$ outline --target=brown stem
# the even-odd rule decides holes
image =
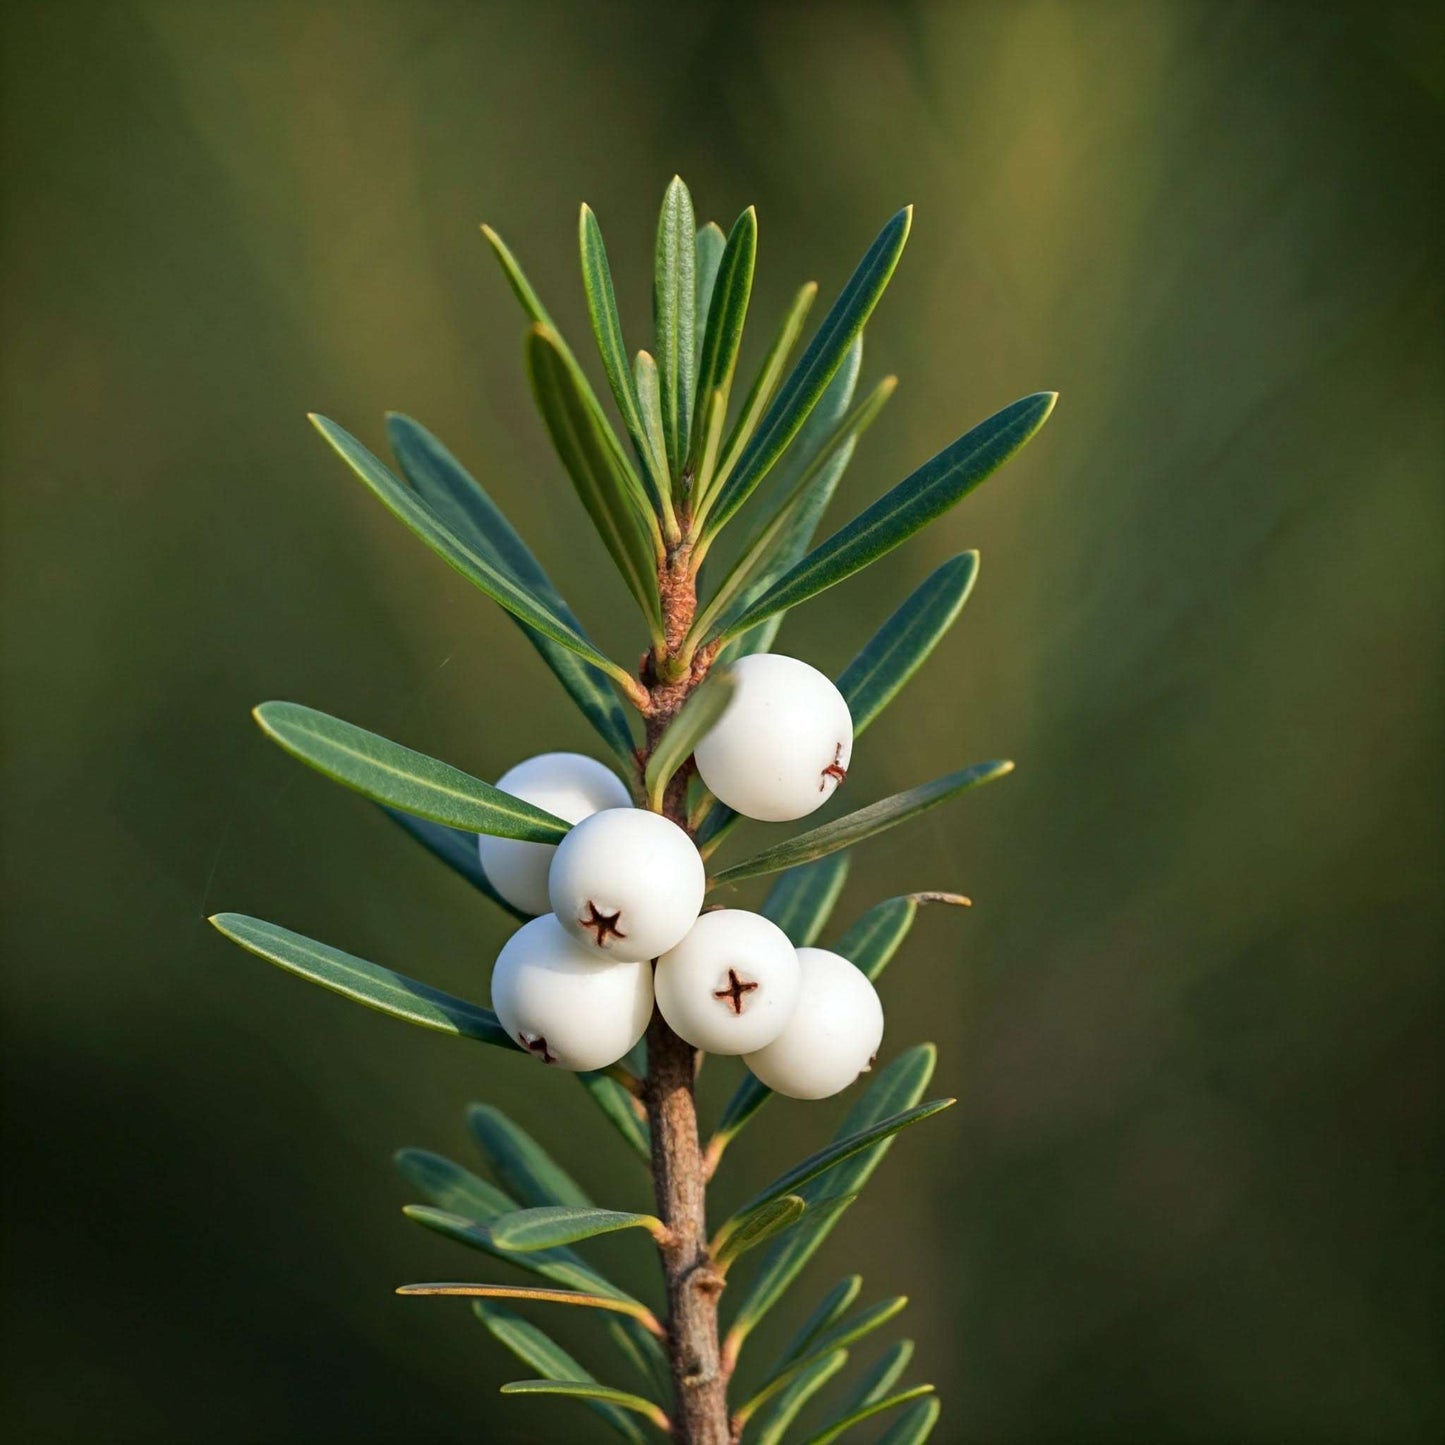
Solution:
[[[700,1144],[694,1092],[697,1053],[655,1012],[648,1031],[648,1071],[642,1093],[651,1127],[653,1181],[658,1213],[669,1233],[659,1244],[668,1300],[667,1344],[674,1389],[671,1420],[674,1437],[688,1445],[728,1445],[733,1438],[727,1408],[727,1375],[719,1349],[718,1304],[724,1282],[709,1256],[706,1211],[706,1172]],[[678,677],[671,676],[696,611],[695,581],[685,546],[675,552],[659,576],[664,615],[666,652],[646,660],[641,677],[649,692],[644,763],[691,691],[704,677],[711,657],[695,658]],[[685,768],[669,783],[662,811],[681,826],[687,827],[686,793],[688,773]]]

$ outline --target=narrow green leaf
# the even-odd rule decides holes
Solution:
[[[595,1309],[629,1315],[647,1324],[651,1331],[661,1336],[662,1329],[652,1312],[638,1302],[625,1298],[584,1293],[574,1290],[458,1282],[428,1282],[397,1287],[395,1294],[411,1297],[434,1296],[510,1299],[552,1303]]]
[[[647,350],[640,350],[634,358],[633,373],[643,429],[651,454],[660,460],[656,463],[660,471],[665,465],[665,441],[662,424],[660,380],[655,359]]]
[[[795,1224],[805,1211],[806,1203],[800,1196],[789,1194],[752,1213],[727,1239],[725,1243],[714,1251],[715,1263],[724,1270],[739,1257]]]
[[[638,1113],[633,1095],[613,1077],[601,1072],[582,1072],[577,1075],[578,1080],[634,1152],[647,1164],[651,1160],[650,1137],[648,1126]]]
[[[487,493],[437,438],[410,417],[394,413],[387,417],[388,440],[407,481],[454,531],[500,570],[508,572],[519,587],[536,595],[562,622],[582,635],[582,626],[526,544]],[[604,673],[516,616],[509,613],[588,720],[623,762],[632,765],[634,746],[628,721]]]
[[[496,231],[484,223],[480,229],[496,256],[510,286],[526,314],[533,323],[553,326],[552,319],[511,251]]]
[[[856,739],[886,707],[929,656],[961,612],[977,577],[978,553],[971,550],[946,561],[918,586],[850,663],[838,679],[838,686],[850,708]]]
[[[786,871],[774,883],[763,903],[761,912],[787,935],[796,948],[806,947],[814,944],[831,915],[846,882],[851,862],[848,853],[834,853],[827,858]]]
[[[667,492],[665,455],[654,455],[634,377],[628,365],[612,275],[602,234],[594,214],[585,203],[580,209],[579,240],[583,281],[591,323],[610,388],[626,429],[650,479],[654,503],[660,511]]]
[[[691,756],[696,746],[722,715],[731,700],[736,684],[725,669],[711,673],[702,684],[693,691],[658,743],[647,764],[644,780],[649,806],[655,811],[660,811],[668,783]]]
[[[696,295],[694,333],[699,367],[707,328],[707,322],[719,267],[726,244],[726,237],[716,222],[709,222],[698,229],[695,247],[695,287]]]
[[[778,1394],[772,1409],[761,1425],[754,1445],[779,1445],[789,1427],[805,1405],[847,1362],[848,1354],[843,1350],[838,1350],[815,1361],[806,1369],[794,1376]]]
[[[564,1206],[580,1209],[592,1209],[592,1202],[564,1169],[525,1131],[494,1106],[474,1103],[467,1111],[468,1127],[493,1173],[512,1196],[525,1207]]]
[[[723,448],[716,475],[724,479],[731,471],[739,455],[752,436],[764,411],[773,399],[786,362],[799,337],[818,290],[816,282],[807,282],[796,293],[771,342]]]
[[[491,1334],[525,1364],[547,1379],[595,1382],[595,1378],[569,1354],[535,1326],[510,1311],[484,1300],[474,1302],[474,1312]],[[615,1405],[601,1399],[588,1402],[624,1439],[641,1444],[645,1437],[626,1414]]]
[[[813,1353],[812,1346],[850,1307],[861,1289],[863,1276],[854,1274],[839,1282],[824,1298],[800,1327],[778,1358],[775,1369]]]
[[[383,805],[382,812],[436,857],[515,919],[524,922],[531,917],[504,900],[490,883],[480,865],[476,834],[422,819]]]
[[[721,394],[720,413],[725,413],[749,305],[756,256],[757,226],[755,211],[751,206],[738,217],[727,240],[711,295],[697,373],[695,396],[699,398],[710,397],[715,391]],[[693,424],[689,457],[695,471],[704,454],[702,428]]]
[[[1010,405],[951,444],[807,555],[739,617],[730,621],[726,636],[737,635],[773,613],[800,604],[874,562],[952,507],[1007,461],[1041,428],[1056,401],[1055,393],[1038,393]]]
[[[804,1445],[828,1445],[858,1424],[899,1406],[932,1394],[935,1388],[932,1384],[921,1385],[872,1403],[833,1423],[807,1440]]]
[[[607,1320],[605,1329],[616,1347],[650,1388],[665,1396],[671,1388],[670,1366],[658,1340],[644,1330],[635,1320],[623,1317]]]
[[[941,1413],[941,1406],[936,1398],[929,1397],[917,1400],[878,1440],[875,1445],[922,1445],[932,1433]]]
[[[378,499],[440,557],[506,610],[537,631],[576,653],[614,679],[631,698],[640,698],[641,688],[626,670],[597,650],[579,630],[566,624],[534,594],[455,535],[413,489],[394,475],[379,459],[350,434],[329,419],[312,414],[312,423]]]
[[[872,981],[876,982],[910,931],[920,905],[936,902],[968,907],[969,900],[957,894],[923,892],[891,898],[876,905],[860,917],[833,947],[834,951],[849,959]]]
[[[297,703],[273,701],[256,706],[252,714],[265,733],[293,756],[327,776],[384,805],[418,817],[466,831],[542,843],[558,843],[571,825],[450,765],[344,721]]]
[[[853,1198],[860,1192],[891,1146],[891,1136],[830,1171],[801,1190],[810,1207],[799,1226],[774,1243],[741,1301],[729,1335],[729,1347],[734,1358],[751,1331],[790,1286],[826,1238]],[[916,1105],[933,1074],[937,1052],[931,1044],[915,1045],[879,1071],[842,1123],[836,1138],[845,1139],[898,1112]],[[830,1214],[825,1206],[835,1201],[840,1207]]]
[[[654,313],[657,343],[656,352],[661,384],[662,416],[668,463],[673,479],[679,477],[688,449],[696,352],[695,335],[695,306],[696,224],[691,196],[680,177],[674,176],[665,193],[657,230],[654,290]]]
[[[1004,760],[975,765],[881,800],[866,807],[798,835],[715,874],[710,886],[716,887],[792,867],[848,847],[898,825],[973,788],[1007,775],[1015,765]]]
[[[487,1226],[492,1220],[516,1209],[516,1203],[503,1191],[452,1161],[431,1151],[415,1148],[406,1148],[396,1152],[392,1159],[403,1178],[442,1211]]]
[[[534,326],[527,335],[526,354],[529,378],[535,398],[557,452],[595,528],[655,634],[660,636],[661,616],[657,588],[657,550],[647,536],[641,510],[651,503],[628,494],[626,469],[611,432],[592,414],[555,332]]]
[[[515,1251],[501,1247],[492,1237],[488,1224],[442,1208],[424,1205],[407,1205],[402,1208],[406,1218],[452,1241],[535,1274],[561,1287],[587,1294],[638,1302],[629,1294],[613,1284],[568,1248],[531,1251]],[[507,1214],[516,1207],[509,1202]]]
[[[951,1106],[955,1099],[939,1099],[904,1111],[836,1141],[802,1161],[773,1182],[737,1211],[718,1231],[716,1248],[720,1249],[735,1234],[749,1225],[751,1216],[782,1195],[796,1191],[817,1177],[878,1142]]]
[[[797,434],[828,385],[888,284],[905,244],[911,222],[911,206],[894,216],[875,239],[826,317],[795,368],[791,372],[739,458],[736,468],[720,488],[708,520],[713,531],[720,529],[742,505]]]
[[[586,1380],[564,1382],[547,1380],[526,1380],[507,1383],[501,1387],[501,1393],[511,1395],[540,1395],[563,1396],[589,1401],[604,1401],[646,1417],[661,1430],[668,1431],[670,1426],[665,1413],[654,1403],[634,1394]]]
[[[914,1354],[914,1342],[905,1338],[892,1345],[856,1383],[843,1402],[841,1413],[846,1415],[884,1398],[906,1369]]]
[[[791,490],[762,521],[745,544],[729,572],[695,622],[690,634],[695,638],[725,633],[731,616],[750,606],[749,601],[787,568],[781,559],[802,550],[798,543],[811,537],[836,482],[862,435],[879,414],[896,387],[896,378],[888,377],[882,380],[858,406],[838,423],[820,447],[816,457]]]
[[[747,1419],[764,1403],[782,1389],[789,1381],[838,1349],[846,1347],[886,1324],[907,1306],[907,1297],[899,1296],[879,1303],[831,1328],[804,1357],[778,1367],[737,1411],[739,1418]]]
[[[543,1206],[519,1210],[499,1217],[491,1226],[492,1239],[502,1248],[522,1252],[558,1247],[596,1236],[633,1228],[642,1228],[656,1235],[664,1231],[661,1221],[650,1214],[568,1206]]]
[[[510,1049],[516,1048],[493,1012],[420,982],[274,924],[233,912],[214,915],[208,920],[220,932],[250,952],[316,984],[389,1015],[437,1031]]]

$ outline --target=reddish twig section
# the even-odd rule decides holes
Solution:
[[[733,1435],[727,1408],[727,1371],[723,1368],[718,1335],[718,1300],[725,1283],[709,1255],[706,1213],[706,1169],[700,1143],[694,1093],[697,1053],[655,1012],[647,1036],[649,1066],[642,1093],[651,1128],[653,1181],[658,1213],[669,1233],[659,1245],[668,1298],[667,1345],[674,1388],[672,1427],[675,1438],[687,1445],[730,1445]],[[712,654],[695,656],[684,668],[677,665],[696,611],[696,587],[686,546],[675,552],[660,573],[666,654],[647,656],[641,678],[648,688],[647,737],[642,766],[689,694],[705,678]],[[668,785],[662,812],[681,826],[687,827],[686,793],[689,770],[684,767]]]

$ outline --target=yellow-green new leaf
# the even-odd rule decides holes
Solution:
[[[501,1393],[511,1395],[544,1395],[570,1397],[586,1401],[603,1401],[646,1417],[662,1432],[670,1433],[670,1423],[665,1413],[654,1403],[634,1394],[584,1379],[573,1381],[529,1380],[511,1382],[501,1387]]]
[[[274,700],[257,706],[253,714],[263,731],[289,753],[320,772],[383,805],[457,829],[525,841],[556,844],[572,825],[448,764],[339,719],[300,704]]]
[[[723,1272],[739,1257],[795,1224],[806,1210],[806,1202],[798,1195],[789,1194],[754,1212],[746,1218],[738,1228],[713,1250],[715,1262]]]
[[[665,1337],[665,1331],[651,1310],[635,1300],[584,1293],[579,1291],[522,1286],[509,1286],[463,1282],[431,1282],[401,1286],[396,1289],[396,1294],[411,1297],[456,1297],[509,1299],[560,1304],[624,1314],[636,1319],[651,1333],[660,1338]]]
[[[516,1046],[491,1011],[408,977],[272,923],[236,913],[220,913],[208,920],[218,931],[252,953],[322,987],[391,1016],[432,1030],[515,1050]]]
[[[749,306],[756,254],[757,228],[756,212],[751,206],[739,216],[730,233],[709,290],[710,302],[701,346],[694,395],[701,400],[719,391],[722,399],[721,409],[725,412]],[[695,473],[704,454],[704,428],[695,421],[692,427],[688,460]]]
[[[725,669],[711,674],[691,694],[669,726],[649,759],[644,778],[649,805],[655,812],[660,810],[669,781],[691,756],[697,744],[721,717],[732,698],[736,684]]]

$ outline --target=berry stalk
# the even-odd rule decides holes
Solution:
[[[655,1012],[647,1032],[648,1070],[642,1094],[651,1129],[653,1182],[658,1214],[669,1230],[659,1247],[668,1298],[667,1344],[674,1389],[672,1434],[687,1445],[728,1445],[734,1438],[727,1411],[727,1374],[719,1347],[718,1306],[724,1283],[709,1255],[706,1210],[706,1171],[699,1135],[694,1090],[698,1052],[671,1030],[659,1011]],[[695,578],[685,544],[658,571],[664,623],[664,651],[648,655],[641,674],[649,693],[646,747],[639,762],[644,765],[692,690],[704,679],[711,656],[681,660],[697,607]],[[686,795],[690,767],[685,767],[670,781],[661,812],[684,829],[688,827]]]

